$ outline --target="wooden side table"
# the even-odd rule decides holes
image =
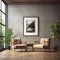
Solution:
[[[29,43],[28,45],[27,43],[27,49],[28,51],[28,47],[32,47],[32,52],[33,50],[33,43]]]

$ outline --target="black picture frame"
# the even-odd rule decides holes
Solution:
[[[31,17],[33,16],[27,16],[23,17],[23,35],[26,36],[38,36],[39,35],[38,32],[39,28],[38,30],[38,23],[39,17],[35,16]]]

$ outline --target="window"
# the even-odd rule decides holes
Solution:
[[[1,0],[0,1],[0,10],[1,8]]]
[[[2,10],[5,14],[5,5],[3,1],[2,2]]]
[[[6,26],[5,22],[6,20],[5,21],[6,14],[5,9],[6,11],[6,4],[2,1],[4,0],[0,0],[0,49],[5,48],[5,30]],[[3,43],[3,41],[4,41],[4,42]]]
[[[1,10],[0,12],[0,24],[1,22]]]
[[[5,14],[2,13],[2,24],[6,25],[5,24]]]

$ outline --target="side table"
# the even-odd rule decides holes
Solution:
[[[32,52],[33,50],[33,43],[29,43],[28,45],[27,43],[27,49],[28,51],[28,47],[32,47]]]

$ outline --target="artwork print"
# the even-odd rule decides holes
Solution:
[[[24,30],[23,31],[25,36],[33,36],[38,35],[38,17],[24,17],[24,23],[23,21],[24,25],[23,28],[24,26]]]

